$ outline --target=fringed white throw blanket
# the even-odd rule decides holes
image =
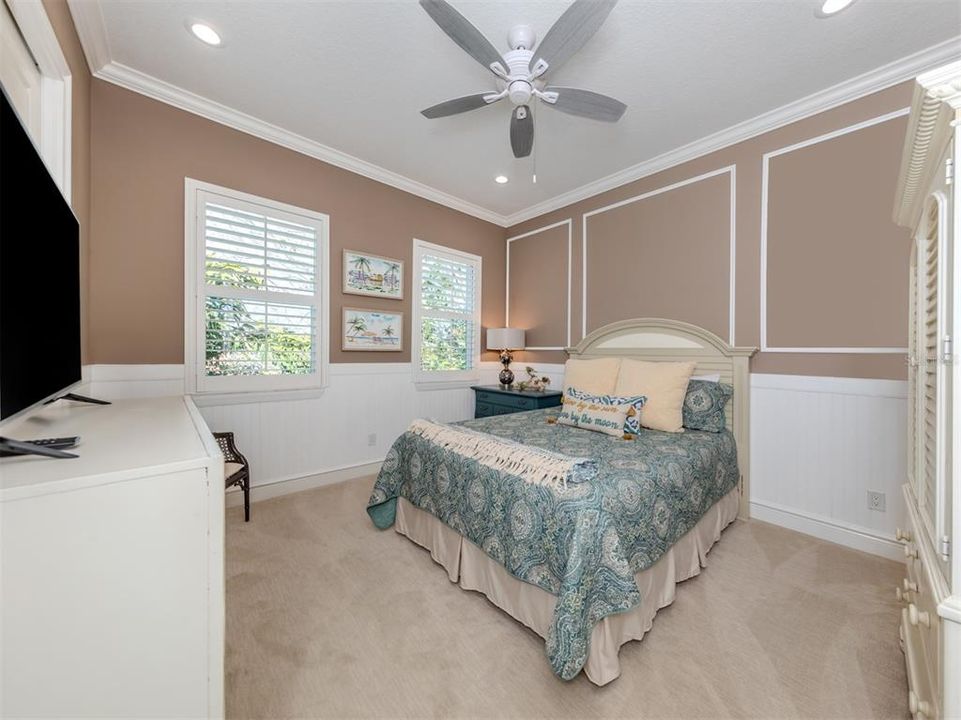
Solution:
[[[588,458],[575,458],[540,448],[529,446],[510,440],[456,426],[446,425],[427,420],[418,419],[413,422],[407,430],[465,458],[472,459],[485,466],[519,477],[529,483],[548,486],[558,490],[566,489],[568,484],[590,480],[596,473],[596,462]]]

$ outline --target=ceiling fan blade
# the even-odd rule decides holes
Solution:
[[[582,47],[599,30],[618,0],[576,0],[573,4],[566,10],[550,29],[536,49],[529,63],[529,68],[532,73],[541,60],[553,70],[557,69]]]
[[[529,156],[533,147],[534,131],[533,119],[529,106],[523,105],[515,108],[510,124],[510,139],[513,152],[516,158],[521,158]]]
[[[627,105],[611,97],[598,93],[581,89],[561,87],[546,87],[544,93],[557,93],[557,100],[553,103],[547,102],[545,104],[568,114],[608,122],[617,122],[627,109]]]
[[[420,4],[424,9],[445,33],[460,47],[488,70],[495,64],[499,66],[499,70],[494,70],[495,74],[506,74],[507,64],[497,50],[483,34],[445,0],[420,0]]]
[[[494,100],[489,103],[485,98],[490,97],[492,93],[486,92],[453,99],[432,106],[421,111],[422,115],[429,119],[434,119],[453,115],[466,112],[480,108],[498,101]]]

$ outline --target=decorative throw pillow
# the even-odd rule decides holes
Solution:
[[[656,430],[671,432],[683,432],[682,409],[689,379],[696,367],[696,362],[650,362],[624,358],[621,363],[614,395],[631,397],[644,396],[648,398],[642,410],[640,421],[641,426]]]
[[[630,404],[633,408],[628,413],[624,426],[624,434],[638,435],[640,429],[640,419],[641,409],[646,401],[646,397],[642,396],[630,397],[625,397],[606,395],[593,395],[582,391],[578,388],[570,387],[567,391],[567,395],[576,400],[584,400],[604,405],[615,405]]]
[[[625,422],[629,412],[635,412],[634,407],[631,403],[615,404],[604,404],[582,399],[576,399],[565,392],[562,403],[562,409],[556,420],[557,423],[599,432],[610,435],[620,437],[624,436]]]
[[[721,432],[725,427],[725,406],[733,395],[733,387],[724,383],[691,379],[688,385],[683,408],[683,424],[685,428],[715,432]]]
[[[608,358],[580,359],[568,359],[565,365],[564,378],[564,388],[565,394],[569,388],[574,387],[584,392],[596,395],[613,395],[621,360],[618,356]]]

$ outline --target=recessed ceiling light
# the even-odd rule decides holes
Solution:
[[[828,17],[833,16],[852,5],[856,0],[824,0],[819,10],[815,14],[820,17]]]
[[[509,180],[507,176],[501,175],[499,175],[494,178],[496,183],[501,184],[506,184]]]
[[[219,46],[223,43],[219,34],[207,24],[200,22],[190,22],[189,29],[195,37],[206,44],[213,46]]]

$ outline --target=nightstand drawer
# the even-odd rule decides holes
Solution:
[[[535,398],[509,395],[478,391],[476,395],[476,399],[477,403],[487,403],[517,410],[536,409],[537,405]]]

